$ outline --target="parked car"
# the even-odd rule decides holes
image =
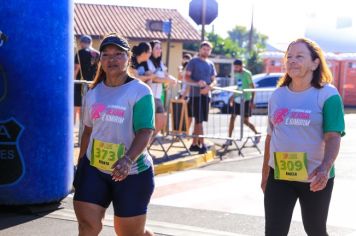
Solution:
[[[283,73],[270,73],[268,74],[265,73],[261,74],[252,75],[252,79],[256,88],[262,90],[255,93],[254,104],[257,109],[262,108],[267,108],[269,99],[273,91],[276,87],[277,82],[283,75]],[[228,113],[229,107],[229,99],[233,93],[232,92],[217,90],[212,91],[212,97],[211,106],[215,108],[219,108],[222,113]],[[236,85],[225,87],[231,89],[236,89],[237,87]],[[239,97],[235,98],[235,102],[239,103]]]

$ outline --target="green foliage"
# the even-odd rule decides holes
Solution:
[[[258,52],[256,51],[252,51],[249,58],[247,60],[246,64],[246,68],[251,71],[252,74],[256,74],[261,73],[263,72],[264,66],[263,62],[260,57],[259,59]]]
[[[213,54],[222,56],[228,58],[239,58],[244,60],[247,68],[254,74],[259,73],[263,71],[263,65],[262,61],[259,57],[259,53],[264,50],[266,46],[267,36],[259,33],[254,29],[253,30],[252,44],[251,51],[248,50],[250,34],[250,30],[243,26],[236,26],[230,31],[228,31],[228,37],[224,39],[219,35],[212,32],[206,34],[206,38],[213,44]],[[199,43],[189,44],[187,43],[183,45],[184,50],[185,49],[193,51],[199,51]]]

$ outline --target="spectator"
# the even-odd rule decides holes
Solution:
[[[233,64],[234,64],[234,72],[235,82],[237,86],[237,89],[241,90],[246,89],[251,89],[255,88],[254,84],[252,80],[252,75],[250,71],[243,67],[242,60],[236,59]],[[253,101],[255,93],[253,92],[244,92],[243,97],[244,95],[244,121],[243,119],[244,124],[248,126],[256,135],[253,143],[258,144],[260,140],[260,133],[256,129],[254,125],[249,121],[249,117],[251,117],[252,113],[253,105]],[[229,100],[230,109],[231,113],[229,127],[229,137],[232,137],[232,133],[234,128],[235,120],[237,115],[240,115],[240,95],[234,93]],[[228,146],[232,144],[232,140],[227,140],[224,146]]]
[[[164,130],[166,123],[167,117],[164,106],[164,102],[162,102],[162,94],[163,84],[167,84],[174,83],[170,78],[167,72],[167,69],[162,61],[162,52],[161,41],[155,40],[150,42],[152,50],[152,54],[147,63],[150,71],[155,75],[152,80],[151,87],[155,100],[155,131],[153,137],[155,137],[159,132]]]
[[[185,79],[186,67],[190,60],[191,60],[192,56],[189,54],[184,54],[182,58],[182,62],[179,68],[178,80],[182,81],[182,88],[180,92],[179,98],[182,99],[187,99],[189,95],[189,91],[190,87],[184,82],[186,82]]]
[[[152,51],[150,44],[146,42],[142,42],[136,46],[133,46],[132,51],[132,56],[130,66],[130,71],[133,75],[135,77],[148,84],[152,84],[152,79],[155,77],[153,73],[149,70],[147,62],[151,55]]]
[[[190,96],[188,104],[188,113],[189,117],[193,117],[195,121],[193,134],[195,136],[189,150],[193,152],[198,152],[202,154],[207,152],[207,148],[204,142],[204,138],[198,137],[196,136],[204,134],[203,127],[203,121],[208,121],[208,117],[210,102],[210,92],[215,84],[216,69],[213,63],[207,58],[210,56],[212,49],[212,43],[204,41],[200,44],[199,55],[190,60],[186,68],[185,79],[188,83],[193,83],[197,86],[190,86]]]
[[[80,50],[76,53],[75,57],[74,78],[77,80],[81,80],[92,81],[96,73],[98,63],[99,59],[99,52],[92,47],[92,38],[88,35],[83,35],[80,39]],[[82,88],[81,84],[75,84],[74,97],[74,107],[75,105],[74,114],[74,126],[76,123],[76,117],[80,117],[82,102]]]

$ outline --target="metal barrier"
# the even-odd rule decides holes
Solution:
[[[242,149],[247,148],[256,148],[261,154],[261,151],[258,145],[261,137],[266,135],[267,125],[267,112],[268,100],[274,89],[246,89],[242,91],[230,88],[214,87],[214,91],[211,97],[209,112],[209,117],[207,122],[203,122],[203,135],[198,135],[192,134],[192,125],[185,129],[177,129],[177,127],[187,127],[184,123],[184,120],[181,116],[181,111],[177,112],[172,110],[172,104],[169,110],[171,118],[171,122],[168,126],[168,131],[167,135],[182,138],[189,137],[193,138],[196,137],[210,139],[217,145],[222,147],[222,151],[220,153],[220,157],[228,151],[229,145],[234,145],[239,155],[243,156]],[[246,120],[244,115],[245,111],[245,107],[244,94],[253,92],[255,94],[254,103],[251,116]],[[235,114],[234,127],[231,137],[229,134],[229,127],[232,114]],[[235,101],[239,105],[230,107],[229,98],[232,94],[236,95]],[[171,99],[171,103],[177,103],[182,100]],[[173,120],[183,122],[183,124],[176,125]],[[257,133],[255,133],[250,127],[251,123]],[[221,95],[222,98],[217,98],[217,94]],[[186,83],[191,86],[195,86],[197,85]],[[225,143],[221,145],[221,141],[225,141]],[[194,104],[189,104],[194,108]],[[189,152],[188,148],[186,147],[187,152]],[[251,145],[248,144],[250,140]],[[202,109],[200,106],[198,109]]]
[[[84,114],[84,109],[83,109],[85,105],[85,96],[89,88],[89,85],[93,83],[92,81],[80,80],[74,80],[74,84],[80,84],[82,85],[81,88],[82,101],[82,105],[80,113],[79,129],[78,134],[78,140],[79,148],[81,143],[82,134],[84,130],[83,118]]]
[[[274,89],[246,89],[242,91],[235,89],[219,87],[214,87],[209,106],[208,122],[203,122],[203,135],[191,134],[194,126],[194,121],[190,125],[190,120],[188,116],[189,109],[188,102],[183,99],[177,99],[178,95],[177,88],[171,90],[169,100],[169,109],[166,109],[167,113],[167,125],[166,132],[151,143],[148,150],[157,150],[152,144],[156,141],[159,145],[159,150],[163,152],[166,159],[169,158],[168,151],[173,147],[178,147],[183,148],[189,156],[191,153],[184,140],[186,138],[205,138],[213,141],[216,145],[222,147],[219,153],[221,158],[228,150],[237,150],[239,155],[243,156],[242,150],[245,148],[255,148],[261,153],[259,146],[259,140],[266,135],[267,125],[267,111],[268,101]],[[244,116],[245,107],[244,94],[253,92],[255,94],[254,103],[252,111],[252,116],[248,117],[248,121],[253,124],[258,133],[253,132],[248,126],[244,124]],[[74,84],[82,84],[82,107],[84,107],[85,101],[85,95],[88,90],[88,86],[93,82],[82,80],[75,80]],[[79,128],[79,145],[81,141],[81,136],[84,129],[83,118],[84,109],[81,109]],[[231,136],[229,134],[229,127],[231,118],[231,114],[236,114],[236,118],[234,124],[234,129]],[[238,102],[239,106],[230,107],[228,98],[234,94],[236,95],[235,102]],[[169,143],[168,148],[163,145],[164,141]],[[184,83],[190,86],[197,86],[193,83]],[[179,81],[177,86],[182,86],[184,82]],[[176,141],[182,144],[179,146],[175,146]],[[236,148],[230,149],[230,145]],[[221,100],[218,96],[222,96]]]

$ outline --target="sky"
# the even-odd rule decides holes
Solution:
[[[223,37],[228,37],[227,32],[232,29],[237,25],[244,26],[250,28],[253,11],[254,27],[260,33],[267,35],[271,44],[275,46],[283,47],[296,38],[305,36],[306,32],[312,32],[325,29],[332,29],[337,27],[344,27],[346,31],[354,35],[356,40],[356,1],[352,0],[259,0],[216,0],[218,3],[218,17],[208,26],[206,26],[206,32],[213,31]],[[189,17],[189,4],[192,0],[74,0],[75,2],[129,6],[134,6],[176,9],[200,31],[201,26],[197,26]]]

